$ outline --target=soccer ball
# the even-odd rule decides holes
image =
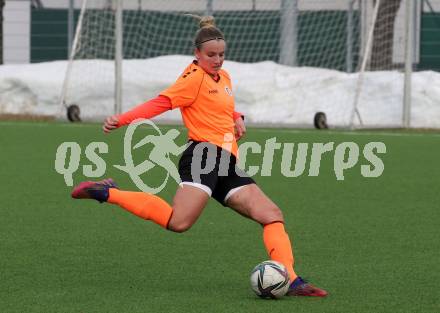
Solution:
[[[280,298],[286,294],[288,290],[289,286],[289,276],[287,270],[284,265],[278,262],[269,260],[270,261],[265,261],[259,264],[253,269],[250,277],[251,285],[252,289],[259,297],[268,299],[269,298]]]

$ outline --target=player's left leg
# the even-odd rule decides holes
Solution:
[[[284,230],[284,219],[281,211],[276,204],[271,201],[261,190],[256,184],[249,184],[242,187],[226,199],[226,205],[242,215],[247,217],[263,225],[263,238],[266,249],[271,259],[278,261],[285,265],[288,270],[292,282],[297,276],[293,268],[294,260],[290,240],[287,234]]]
[[[263,225],[263,237],[266,250],[272,260],[278,261],[286,266],[292,283],[288,291],[288,295],[297,296],[316,296],[323,297],[327,295],[326,291],[316,287],[306,282],[294,272],[294,260],[291,243],[289,237],[284,228],[284,221],[282,213],[278,206],[266,196],[262,190],[255,184],[250,184],[235,189],[236,191],[225,200],[226,205],[230,207],[239,213]]]

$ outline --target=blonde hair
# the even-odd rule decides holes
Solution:
[[[199,25],[199,29],[196,33],[194,40],[194,44],[199,50],[203,43],[212,40],[224,40],[224,34],[216,27],[215,20],[214,16],[200,16],[192,14],[186,14],[184,15],[192,17],[197,20]]]

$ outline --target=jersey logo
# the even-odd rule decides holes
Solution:
[[[225,89],[226,93],[230,96],[232,96],[232,90],[228,87],[226,85]]]
[[[218,90],[216,89],[212,89],[214,90],[209,90],[208,93],[211,94],[218,94]]]

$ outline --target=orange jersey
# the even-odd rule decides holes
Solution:
[[[230,151],[233,155],[237,156],[238,147],[234,134],[234,123],[233,119],[234,107],[234,98],[232,92],[231,80],[227,72],[223,70],[219,70],[219,79],[216,81],[200,67],[194,62],[188,66],[174,84],[159,94],[169,98],[173,108],[180,108],[184,124],[188,129],[188,134],[189,138],[196,141],[209,142]]]

